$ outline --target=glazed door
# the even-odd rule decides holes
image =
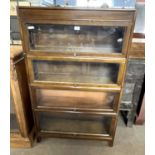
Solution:
[[[39,57],[38,55],[38,58],[28,58],[28,62],[30,75],[30,79],[32,83],[40,83],[57,84],[62,85],[64,84],[80,86],[80,85],[91,86],[120,86],[123,77],[123,73],[125,64],[125,60],[107,60],[107,58],[103,58],[100,60],[94,59],[80,58],[80,59],[72,57],[64,58],[66,57],[58,57],[60,58],[52,57]]]
[[[48,9],[40,8],[40,9],[22,8],[22,7],[18,9],[19,14],[19,18],[21,22],[21,26],[23,42],[25,51],[32,54],[41,53],[53,55],[54,54],[60,54],[81,55],[102,55],[106,55],[119,56],[125,57],[128,49],[128,42],[130,37],[135,13],[134,10],[128,10],[124,11],[116,10],[106,10],[102,9],[98,10],[92,9],[80,9],[66,8],[62,9],[54,8]]]
[[[27,24],[27,30],[29,38],[29,50],[32,52],[39,52],[60,53],[65,53],[63,54],[70,53],[75,55],[86,54],[122,54],[123,52],[123,46],[125,37],[126,27],[120,26],[97,26],[75,25],[71,25],[49,24]]]
[[[36,112],[37,122],[37,128],[39,132],[39,134],[44,134],[46,133],[51,134],[55,134],[55,135],[59,134],[66,135],[79,138],[76,136],[87,137],[92,136],[91,138],[105,137],[110,138],[111,134],[111,125],[113,121],[114,118],[110,116],[105,116],[101,115],[97,116],[76,114],[62,113],[41,112]]]
[[[39,86],[41,87],[35,86],[37,87],[31,87],[31,92],[33,97],[32,99],[33,107],[34,109],[38,109],[47,110],[47,109],[54,110],[66,111],[77,112],[91,112],[93,113],[116,112],[118,106],[117,103],[118,102],[120,93],[119,92],[109,91],[103,91],[99,92],[95,91],[89,91],[70,89],[61,89],[63,90],[58,89],[46,88],[43,86]]]

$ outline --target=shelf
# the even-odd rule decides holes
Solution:
[[[100,140],[108,141],[112,141],[112,136],[101,134],[97,134],[81,133],[67,132],[63,132],[49,131],[51,132],[45,131],[40,131],[42,132],[38,132],[38,137],[49,137],[47,138],[51,137],[66,138],[81,139]]]
[[[99,135],[103,134],[105,136],[110,136],[110,130],[111,122],[112,118],[108,116],[99,116],[83,115],[73,114],[47,113],[40,112],[38,115],[39,117],[39,122],[40,132],[47,133],[54,132],[76,134],[90,134]]]
[[[72,91],[68,90],[59,90],[41,89],[37,89],[36,87],[35,91],[35,95],[37,103],[37,108],[55,109],[74,110],[72,111],[76,110],[90,111],[114,111],[113,107],[115,103],[115,99],[119,98],[118,97],[118,93],[96,92],[79,91],[73,90]]]

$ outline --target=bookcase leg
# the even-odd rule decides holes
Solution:
[[[134,108],[130,110],[127,117],[127,127],[132,127],[134,123],[135,117],[136,112]]]
[[[41,142],[41,137],[39,136],[37,136],[37,141],[38,143]]]
[[[114,141],[112,140],[113,141],[109,141],[109,146],[112,147],[113,147]]]

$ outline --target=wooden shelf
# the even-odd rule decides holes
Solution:
[[[41,139],[42,138],[46,138],[44,137],[48,138],[46,137],[50,138],[48,137],[64,138],[69,138],[78,139],[82,139],[97,140],[102,140],[111,142],[112,140],[112,136],[108,136],[103,134],[93,134],[79,133],[67,132],[63,132],[49,131],[51,132],[45,131],[41,131],[43,132],[38,132],[38,140],[39,138],[38,143]]]
[[[110,84],[106,85],[108,84],[102,85],[93,85],[87,84],[83,85],[75,84],[71,83],[73,84],[62,83],[64,84],[58,83],[51,83],[43,81],[35,81],[31,83],[30,84],[31,88],[35,89],[36,88],[54,89],[63,90],[74,90],[89,91],[104,92],[104,91],[109,92],[120,92],[121,90],[121,86],[115,84],[109,85]]]

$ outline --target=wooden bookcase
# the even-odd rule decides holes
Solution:
[[[19,45],[11,45],[10,48],[10,81],[11,89],[10,108],[10,141],[11,147],[31,147],[33,142],[34,132],[34,124],[30,99],[29,90],[27,80],[25,65],[24,59],[25,57],[22,51],[22,47]]]
[[[42,137],[64,137],[73,138],[96,139],[104,140],[108,141],[110,146],[113,145],[117,123],[119,108],[126,69],[128,50],[130,45],[135,18],[135,9],[100,9],[62,8],[26,7],[18,7],[18,16],[20,24],[23,46],[26,56],[26,66],[28,75],[32,106],[34,116],[37,139],[39,142]]]

